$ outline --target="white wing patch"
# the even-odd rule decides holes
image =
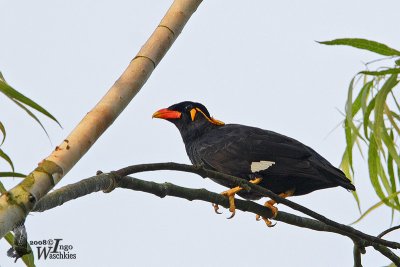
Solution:
[[[270,167],[276,163],[272,161],[261,161],[259,162],[252,162],[251,165],[251,170],[253,173],[265,170],[269,168]]]

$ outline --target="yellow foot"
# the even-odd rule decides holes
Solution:
[[[265,202],[264,206],[271,210],[272,215],[271,218],[275,218],[278,213],[278,209],[274,206],[273,206],[276,202],[272,200],[268,200],[270,201]],[[277,224],[273,224],[268,218],[260,216],[261,215],[256,215],[256,220],[258,221],[262,219],[266,224],[268,227],[272,227],[276,225]]]
[[[229,220],[235,216],[236,209],[234,199],[235,194],[241,191],[244,188],[242,188],[238,186],[236,187],[226,191],[222,192],[221,195],[227,196],[229,199],[229,211],[231,212],[231,216],[228,217]],[[221,214],[222,213],[218,211],[219,209],[219,208],[218,204],[212,204],[214,210],[217,214]],[[262,179],[263,178],[257,178],[253,180],[250,180],[251,183],[256,184],[260,183]]]
[[[278,213],[278,209],[273,205],[276,204],[276,201],[272,200],[268,200],[270,201],[265,202],[264,206],[269,209],[270,209],[272,214],[271,218],[275,218],[276,217]],[[274,224],[267,218],[263,217],[259,215],[256,215],[256,220],[258,221],[262,219],[266,224],[268,227],[272,227],[276,225],[276,223]],[[294,194],[294,190],[290,190],[286,192],[279,194],[280,197],[285,198],[286,198],[293,195]]]
[[[242,188],[240,187],[236,187],[229,190],[222,192],[221,195],[228,197],[229,201],[229,210],[231,213],[231,215],[227,218],[229,219],[233,218],[235,215],[236,209],[234,199],[236,193],[242,190]]]

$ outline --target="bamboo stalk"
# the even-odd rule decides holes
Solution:
[[[37,201],[49,192],[81,158],[85,154],[101,135],[113,122],[139,91],[183,29],[185,25],[202,1],[198,0],[175,0],[158,26],[120,77],[100,101],[82,120],[63,142],[45,159],[39,163],[38,167],[25,178],[22,182],[0,197],[0,238],[13,229],[16,224],[24,220]]]

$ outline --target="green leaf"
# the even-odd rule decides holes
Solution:
[[[397,100],[395,96],[394,95],[393,91],[391,91],[390,94],[391,94],[394,101],[399,111],[400,111],[400,105]]]
[[[347,178],[349,178],[352,183],[354,183],[353,174],[352,176],[351,167],[349,161],[347,146],[342,156],[342,160],[339,167],[344,173]],[[360,201],[358,195],[356,191],[352,191],[353,196],[357,204],[360,213],[361,215],[361,206]]]
[[[396,131],[400,136],[400,129],[396,122],[395,121],[395,116],[392,114],[394,113],[396,116],[397,114],[393,112],[389,110],[389,108],[385,103],[384,112],[389,120],[391,125]]]
[[[395,176],[393,164],[393,159],[390,153],[388,152],[387,168],[390,181],[392,190],[392,193],[397,191],[397,188]],[[393,200],[397,203],[395,204],[400,207],[400,203],[397,194],[396,196]],[[390,137],[393,142],[394,140],[394,135],[392,130],[390,133]]]
[[[378,42],[360,38],[343,38],[341,39],[337,39],[329,41],[319,42],[317,43],[328,45],[344,45],[353,47],[370,51],[381,55],[388,56],[398,56],[400,55],[400,51],[394,49],[389,47],[386,45]]]
[[[378,196],[386,205],[391,206],[389,202],[390,201],[387,201],[385,196],[382,190],[381,186],[379,182],[379,172],[378,174],[379,168],[380,160],[378,152],[378,148],[376,143],[374,134],[372,132],[370,138],[370,143],[368,151],[368,163],[370,178],[371,183],[374,188],[374,189]]]
[[[22,259],[26,266],[31,267],[35,267],[33,252],[29,254],[23,256]],[[10,245],[11,246],[13,246],[14,242],[14,235],[10,232],[9,232],[4,236],[6,240]],[[32,251],[32,250],[29,244],[27,244],[30,250]]]
[[[372,206],[363,213],[358,219],[351,223],[349,224],[351,225],[355,224],[359,222],[371,212],[380,206],[384,204],[383,201],[381,201],[377,203]]]
[[[374,97],[369,103],[363,116],[363,122],[364,130],[364,134],[367,139],[369,139],[368,134],[368,129],[370,122],[369,118],[371,113],[374,109],[375,107],[375,103],[376,97]]]
[[[400,72],[400,68],[393,68],[389,69],[381,71],[364,71],[358,72],[361,74],[376,76],[382,76],[390,74],[399,74]]]
[[[354,100],[355,105],[353,105],[353,97],[352,95],[354,87],[354,82],[355,76],[349,84],[347,101],[345,111],[346,109],[346,117],[344,123],[344,127],[345,131],[347,156],[349,163],[348,163],[353,174],[354,174],[353,165],[353,160],[352,153],[354,144],[358,137],[365,141],[359,132],[359,129],[354,125],[353,120],[354,115],[358,112],[361,107],[361,98],[363,91],[368,89],[371,84],[363,87],[361,91],[358,95],[355,101]]]
[[[15,172],[0,172],[0,177],[5,177],[20,178],[25,178],[27,175]]]
[[[357,114],[360,109],[362,105],[362,102],[366,101],[366,97],[368,96],[368,93],[373,84],[373,81],[368,81],[370,82],[365,83],[354,101],[352,105],[352,117],[353,117]]]
[[[399,122],[400,120],[400,115],[392,111],[389,113],[391,113],[391,117],[392,116],[398,120]]]
[[[2,194],[7,192],[6,188],[4,187],[3,183],[0,182],[0,193]]]
[[[34,258],[33,252],[29,254],[23,256],[22,259],[27,267],[35,267]],[[31,249],[29,250],[32,250],[30,246],[29,245],[28,243],[29,248]]]
[[[361,205],[358,195],[356,191],[351,191],[352,194],[357,204],[358,209],[361,214]]]
[[[348,124],[348,120],[346,118],[344,128],[345,128],[346,146],[346,153],[349,164],[352,174],[354,174],[352,158],[352,154],[353,142],[351,131],[351,129]]]
[[[400,166],[400,158],[399,153],[396,149],[394,141],[395,140],[391,138],[388,133],[387,133],[385,128],[383,128],[381,132],[382,132],[382,138],[390,156],[392,157],[395,162],[397,166]]]
[[[364,84],[364,86],[367,86],[367,83],[370,83],[370,85],[368,85],[368,90],[364,90],[361,97],[361,104],[362,114],[365,114],[365,112],[367,108],[367,100],[369,96],[371,91],[372,91],[371,88],[373,88],[374,84],[374,79],[368,82],[365,81]],[[366,80],[366,75],[365,78]]]
[[[10,98],[16,101],[24,104],[34,109],[43,114],[54,121],[61,127],[60,123],[57,120],[57,119],[46,110],[38,104],[32,100],[20,93],[5,82],[1,80],[0,81],[0,92],[4,93],[6,95]]]
[[[378,202],[365,211],[357,220],[349,224],[351,225],[355,224],[359,222],[370,213],[374,210],[378,208],[379,207],[384,204],[384,200],[383,202],[382,200]],[[398,191],[385,198],[385,201],[387,201],[393,198],[394,197],[398,196],[400,193],[400,191]]]
[[[352,108],[353,102],[353,97],[352,97],[354,86],[354,81],[355,77],[354,76],[350,82],[348,90],[348,94],[346,104],[345,110],[346,112],[346,118],[352,119],[353,115],[353,106]]]
[[[385,172],[380,159],[378,159],[378,176],[380,177],[381,185],[382,183],[384,187],[387,194],[387,195],[391,195],[391,194],[396,191],[392,191],[392,188],[389,182],[389,180]],[[400,210],[400,207],[398,207],[394,204],[390,203],[392,204],[388,206],[390,206],[399,210]]]
[[[4,237],[8,243],[12,246],[14,241],[14,235],[10,232],[8,232]]]
[[[396,86],[398,82],[397,79],[397,74],[393,74],[388,78],[379,91],[376,96],[376,101],[374,110],[374,114],[375,120],[373,128],[375,136],[375,139],[380,149],[381,147],[381,133],[382,125],[384,125],[384,117],[383,119],[384,108],[386,101],[387,96],[392,89]]]
[[[0,157],[4,159],[4,160],[8,162],[8,163],[11,167],[11,168],[14,173],[14,166],[12,161],[10,157],[1,149],[0,150]]]
[[[352,95],[354,82],[354,78],[353,78],[350,83],[348,91],[348,96],[345,111],[346,109],[346,114],[347,126],[345,121],[345,131],[347,131],[346,138],[350,137],[349,141],[354,137],[356,137],[353,139],[361,138],[364,142],[365,140],[361,135],[358,128],[354,125],[353,120],[354,115],[357,113],[361,106],[361,94],[359,94],[353,105],[352,99]],[[352,156],[353,155],[349,154],[350,163],[352,166]],[[362,90],[364,90],[369,87],[367,87],[363,86]],[[353,136],[352,133],[356,134]]]
[[[362,149],[361,145],[359,141],[360,140],[356,140],[357,147],[360,153],[360,157],[361,156],[364,161],[365,159]],[[360,124],[358,128],[362,127],[361,126],[361,124]]]
[[[34,119],[41,127],[45,133],[48,138],[50,138],[46,130],[40,120],[27,108],[22,104],[12,99],[12,101],[25,111],[28,115]]]
[[[1,131],[3,136],[2,140],[0,144],[0,147],[4,142],[6,137],[6,133],[4,125],[3,126],[2,122],[0,122],[0,131]]]

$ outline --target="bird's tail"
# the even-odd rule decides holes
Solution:
[[[326,167],[328,166],[324,166],[323,171],[327,175],[331,177],[333,181],[335,181],[337,184],[338,185],[348,190],[354,191],[356,190],[355,186],[351,183],[350,179],[346,177],[346,175],[339,169],[331,165],[332,166]]]
[[[336,186],[340,186],[348,190],[355,191],[356,189],[354,185],[351,182],[349,178],[347,178],[343,171],[335,167],[331,164],[325,159],[323,157],[316,153],[316,155],[315,155],[318,160],[312,162],[314,163],[323,176],[329,177],[331,182],[335,183]]]
[[[355,186],[351,183],[350,179],[348,179],[342,171],[338,169],[338,170],[344,175],[339,178],[341,179],[337,179],[339,185],[344,188],[352,191],[356,191],[356,190]]]

